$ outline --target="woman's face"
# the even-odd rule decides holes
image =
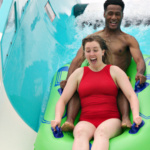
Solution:
[[[89,64],[94,65],[98,65],[96,64],[102,63],[102,57],[104,54],[104,50],[102,50],[98,42],[97,41],[93,41],[91,42],[87,42],[85,45],[85,56],[89,63]]]

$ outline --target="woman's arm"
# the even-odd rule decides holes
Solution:
[[[55,112],[55,120],[51,121],[51,125],[55,130],[56,125],[60,126],[61,120],[62,117],[65,109],[65,107],[68,102],[71,98],[75,92],[77,90],[79,77],[81,76],[81,71],[82,73],[83,68],[80,68],[78,69],[72,73],[70,77],[69,76],[68,81],[63,91],[63,92],[56,105]]]
[[[112,73],[113,77],[116,81],[117,84],[123,92],[126,97],[128,100],[129,101],[133,116],[133,121],[138,125],[140,124],[142,120],[140,116],[139,115],[139,102],[137,97],[133,89],[125,72],[118,67],[116,66],[111,66],[110,72]]]

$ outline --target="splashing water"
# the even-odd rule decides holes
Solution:
[[[121,26],[122,31],[127,33],[135,37],[139,43],[141,50],[143,54],[150,54],[150,45],[149,41],[150,35],[150,12],[148,8],[150,6],[150,2],[149,0],[145,0],[141,2],[141,0],[131,0],[133,1],[128,0],[124,0],[125,5],[124,14],[124,15]],[[85,9],[83,14],[79,16],[75,19],[76,27],[75,26],[77,35],[76,33],[75,37],[76,41],[72,44],[75,45],[80,45],[83,38],[90,34],[100,30],[104,28],[104,19],[103,15],[104,11],[103,5],[105,1],[106,0],[103,0],[96,3],[95,2],[95,1],[87,5],[86,9]]]

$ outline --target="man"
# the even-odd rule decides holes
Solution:
[[[145,82],[147,78],[143,75],[145,71],[145,63],[137,41],[134,37],[121,31],[120,26],[121,26],[121,22],[123,17],[124,3],[122,0],[106,0],[104,4],[104,9],[105,27],[104,29],[93,34],[95,35],[99,35],[105,40],[107,45],[109,48],[109,53],[107,63],[109,62],[110,64],[119,66],[119,67],[125,71],[126,71],[129,66],[131,62],[132,56],[137,65],[137,73],[135,77],[136,81],[140,80],[140,84]],[[67,121],[63,124],[62,129],[64,131],[68,131],[73,130],[74,126],[74,121],[80,107],[80,103],[78,93],[76,92],[69,103],[68,106]],[[131,123],[129,117],[129,105],[126,98],[123,93],[120,90],[118,93],[118,106],[120,110],[120,112],[122,116],[122,127],[128,127],[130,128],[132,124]],[[66,80],[61,82],[61,87],[64,88],[68,78],[73,71],[79,67],[80,67],[85,58],[84,58],[82,46],[77,53],[76,57],[73,60],[69,69],[67,78]],[[90,59],[96,59],[94,57]]]

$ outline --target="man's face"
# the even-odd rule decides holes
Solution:
[[[123,17],[122,7],[118,5],[108,5],[106,11],[104,13],[105,23],[106,27],[107,27],[112,30],[120,29],[121,22]]]

